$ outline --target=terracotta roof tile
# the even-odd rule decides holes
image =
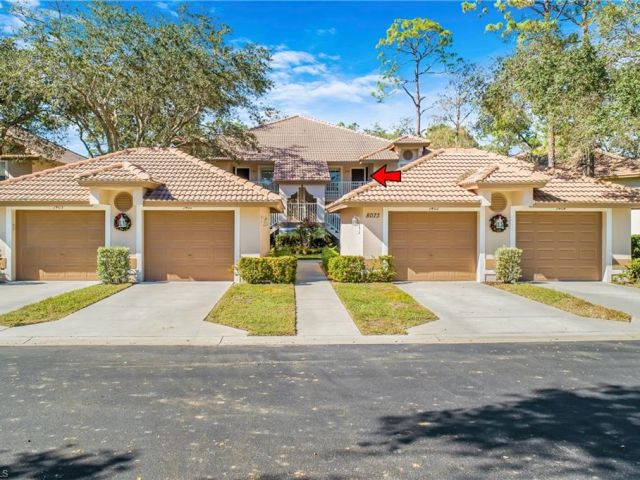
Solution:
[[[9,140],[20,145],[24,146],[28,154],[36,155],[55,162],[66,164],[80,161],[87,158],[46,139],[23,129],[14,127],[9,129],[7,136]]]
[[[602,151],[596,151],[595,174],[596,177],[607,177],[611,178],[622,177],[629,177],[640,176],[640,159],[629,158]]]
[[[287,157],[277,159],[274,165],[274,179],[276,182],[299,181],[324,181],[328,182],[330,179],[329,170],[327,162],[319,161],[313,161],[304,159]]]
[[[137,165],[126,161],[122,162],[115,162],[77,175],[76,178],[80,184],[101,183],[154,183],[159,185],[161,183],[155,181],[145,170]]]
[[[244,151],[241,156],[247,160],[274,162],[285,150],[292,156],[311,161],[340,162],[357,162],[362,155],[377,149],[388,146],[392,143],[385,139],[303,116],[297,115],[261,125],[250,130],[256,138],[259,147],[258,151]]]
[[[140,176],[143,169],[152,179],[163,184],[156,188],[146,190],[145,201],[228,203],[274,203],[281,206],[280,196],[262,187],[200,160],[174,148],[137,148],[122,151],[83,161],[0,182],[0,202],[68,202],[89,203],[89,188],[78,184],[78,178],[87,175],[113,175],[119,167],[109,168],[116,164],[130,163],[127,176],[133,171]]]
[[[352,203],[377,203],[480,204],[480,197],[460,184],[463,180],[468,180],[472,175],[475,180],[499,183],[521,183],[535,179],[532,183],[547,182],[543,187],[534,189],[535,202],[582,203],[602,204],[607,203],[627,203],[640,201],[640,192],[628,188],[578,176],[567,177],[555,170],[543,173],[536,171],[532,165],[516,159],[477,149],[442,149],[433,152],[401,168],[402,174],[402,181],[398,183],[388,183],[386,188],[374,182],[370,183],[347,194],[329,206],[330,210]]]
[[[481,186],[517,184],[522,185],[538,185],[546,183],[550,177],[535,169],[531,164],[505,157],[500,159],[500,163],[492,163],[484,166],[459,182],[459,185],[465,188],[476,188]]]
[[[405,135],[391,141],[392,144],[397,145],[415,145],[428,146],[431,142],[424,138],[413,135]]]

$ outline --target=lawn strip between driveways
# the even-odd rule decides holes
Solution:
[[[58,320],[110,296],[123,290],[131,286],[130,283],[116,285],[104,284],[99,284],[63,293],[32,304],[26,305],[16,310],[0,315],[0,325],[12,327],[46,322]]]
[[[208,315],[206,320],[215,323],[245,330],[251,335],[262,336],[290,336],[296,334],[295,290],[293,284],[234,284],[227,291]]]
[[[438,319],[435,314],[415,301],[411,296],[394,285],[389,283],[339,283],[333,282],[333,288],[363,335],[400,335],[407,334],[406,329]]]
[[[493,287],[551,306],[578,316],[597,319],[627,322],[631,322],[631,316],[627,313],[589,302],[573,295],[548,288],[542,287],[536,285],[524,283],[511,284],[489,283]]]

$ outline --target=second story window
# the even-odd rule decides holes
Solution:
[[[330,182],[333,183],[341,182],[342,177],[341,172],[341,170],[337,169],[338,170],[334,169],[335,170],[330,170]]]
[[[272,183],[273,181],[273,174],[274,174],[272,169],[261,169],[260,172],[260,181],[263,183]]]
[[[248,180],[250,179],[250,168],[239,167],[235,167],[234,170],[235,175]]]
[[[0,160],[0,181],[5,180],[8,178],[8,163],[9,162]]]

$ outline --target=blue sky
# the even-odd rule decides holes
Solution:
[[[270,47],[273,52],[273,76],[275,87],[266,100],[284,114],[305,114],[331,122],[356,122],[363,128],[377,122],[387,127],[412,114],[410,99],[400,92],[380,104],[370,95],[376,84],[379,65],[375,45],[395,18],[427,17],[437,21],[453,32],[454,49],[463,59],[487,65],[496,57],[509,51],[512,47],[494,33],[484,33],[486,22],[497,19],[491,16],[480,18],[474,13],[462,14],[460,1],[408,2],[283,2],[238,2],[188,2],[191,7],[229,25],[234,30],[229,40],[236,42],[252,41]],[[162,15],[169,19],[174,18],[178,2],[164,1],[124,2],[126,6],[135,6],[150,15]],[[447,82],[445,77],[433,77],[427,83],[428,99],[432,101]],[[12,20],[7,14],[8,0],[0,0],[0,25],[8,29]],[[80,142],[71,135],[67,143],[70,148],[83,152]],[[28,0],[42,8],[48,7],[46,1]]]

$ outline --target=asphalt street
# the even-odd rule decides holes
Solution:
[[[266,479],[536,479],[631,479],[640,477],[640,343],[263,347],[200,348],[196,347],[8,347],[0,349],[0,478],[20,479]]]

